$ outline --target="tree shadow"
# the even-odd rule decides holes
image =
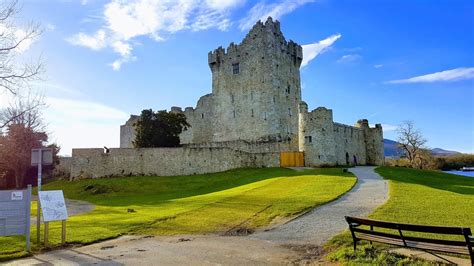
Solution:
[[[282,177],[310,175],[354,176],[350,173],[343,172],[343,168],[325,168],[300,171],[284,168],[258,168],[254,169],[237,169],[218,173],[201,175],[161,177],[153,176],[126,177],[82,180],[48,185],[48,189],[63,189],[66,198],[84,200],[99,205],[107,206],[152,205],[164,202],[222,191],[234,188],[265,180]]]
[[[457,175],[436,171],[431,171],[415,169],[391,167],[381,167],[376,169],[376,172],[383,176],[385,179],[403,183],[408,183],[426,186],[436,189],[443,190],[465,195],[474,195],[474,178]]]

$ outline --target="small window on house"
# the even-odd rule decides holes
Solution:
[[[239,74],[240,72],[240,67],[239,63],[234,63],[233,65],[232,63],[233,70],[233,74]]]

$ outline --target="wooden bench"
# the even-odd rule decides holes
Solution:
[[[349,225],[353,240],[354,252],[358,241],[363,240],[376,242],[429,251],[441,252],[458,254],[469,255],[471,260],[471,264],[474,265],[474,256],[473,247],[474,239],[470,228],[418,225],[396,223],[345,216],[345,218]],[[404,235],[404,231],[451,235],[458,235],[464,237],[464,241],[456,240],[446,240],[433,237],[434,238],[408,236]],[[380,228],[397,230],[398,234],[379,231],[375,231],[373,227]],[[368,226],[371,230],[362,228],[361,226]]]

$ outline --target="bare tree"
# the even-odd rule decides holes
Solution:
[[[20,93],[29,88],[30,82],[38,79],[43,70],[43,65],[38,61],[37,63],[21,62],[21,54],[25,48],[29,46],[41,33],[40,28],[38,24],[30,23],[23,27],[18,27],[14,22],[15,16],[20,10],[17,0],[0,0],[0,94],[4,94],[8,97],[12,96],[17,98]],[[25,114],[19,113],[11,113],[12,108],[5,113],[10,113],[7,117],[14,119],[24,118]],[[26,113],[36,108],[28,104],[30,108],[17,107],[13,109],[16,111],[21,110]],[[0,119],[0,130],[8,125],[11,121],[6,121],[5,116]],[[25,103],[23,99],[19,102]],[[0,106],[0,110],[4,108]],[[6,110],[3,110],[4,115]]]
[[[399,146],[403,151],[411,166],[416,166],[417,160],[421,159],[422,154],[426,149],[425,145],[427,141],[423,136],[421,132],[414,127],[414,123],[411,121],[405,121],[397,128]]]
[[[11,101],[8,107],[0,110],[0,129],[5,128],[11,124],[21,124],[25,126],[34,130],[40,131],[44,131],[44,126],[41,119],[41,109],[45,107],[44,99],[42,95],[33,93],[32,94],[31,90],[24,96],[20,94],[15,95]]]

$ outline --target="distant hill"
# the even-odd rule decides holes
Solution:
[[[460,152],[454,151],[445,150],[440,148],[435,148],[431,150],[432,154],[438,156],[449,156],[453,155],[460,154]]]
[[[386,157],[396,157],[400,156],[401,152],[399,148],[398,147],[398,142],[392,140],[386,139],[383,140],[384,144],[384,153]],[[435,148],[431,150],[432,154],[436,156],[448,156],[457,154],[461,154],[459,152],[446,150],[439,148]]]

